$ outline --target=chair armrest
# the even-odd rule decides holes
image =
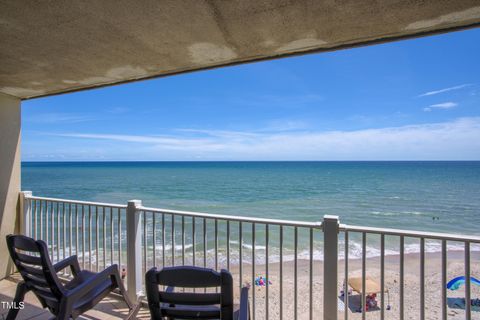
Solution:
[[[66,294],[68,298],[72,297],[72,299],[76,299],[80,298],[94,289],[102,282],[109,279],[112,283],[112,285],[118,285],[114,279],[115,278],[119,278],[119,274],[117,265],[112,265],[107,268],[101,272],[96,274],[87,280],[76,287],[70,290]]]
[[[77,257],[78,256],[74,255],[54,264],[54,269],[57,273],[67,267],[70,267],[72,272],[74,276],[77,276],[80,272],[80,268]]]
[[[248,297],[249,293],[248,294],[249,288],[244,286],[241,290],[240,301],[240,307],[237,320],[249,320],[250,318],[250,309]]]

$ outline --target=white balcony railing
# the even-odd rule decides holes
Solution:
[[[399,240],[399,298],[396,318],[405,319],[404,287],[405,241],[419,240],[419,285],[420,309],[415,318],[426,319],[425,292],[425,242],[435,240],[441,243],[441,283],[445,284],[447,279],[447,242],[462,243],[464,248],[465,300],[470,301],[471,296],[470,273],[471,244],[480,244],[480,237],[390,229],[362,227],[340,224],[337,216],[324,216],[321,222],[290,221],[159,209],[146,207],[138,200],[129,201],[126,205],[37,197],[28,192],[21,192],[22,215],[22,233],[47,242],[53,262],[74,254],[78,256],[81,266],[86,269],[97,271],[111,264],[117,264],[125,270],[127,289],[132,299],[143,295],[143,276],[148,269],[154,266],[195,265],[216,269],[225,268],[231,271],[238,286],[236,292],[247,283],[253,286],[250,295],[253,319],[295,319],[299,318],[318,319],[322,313],[324,319],[349,318],[349,294],[344,294],[344,311],[338,311],[339,291],[339,272],[345,285],[344,292],[348,293],[349,263],[353,258],[361,259],[362,292],[365,292],[367,269],[367,239],[379,247],[381,293],[385,291],[385,272],[386,238]],[[349,257],[352,238],[361,240],[361,257]],[[443,284],[441,300],[441,319],[447,319],[447,294]],[[385,319],[386,307],[384,295],[380,294],[380,319]],[[260,292],[254,283],[259,274],[268,280]],[[366,319],[366,295],[361,294],[361,318]],[[471,304],[465,303],[465,319],[471,319]],[[299,282],[299,273],[308,273],[307,281]],[[275,285],[268,284],[271,277],[278,280]],[[323,257],[323,270],[318,260]],[[324,289],[317,289],[320,281]],[[299,314],[299,310],[308,310]]]

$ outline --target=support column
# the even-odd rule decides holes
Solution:
[[[128,202],[126,214],[127,250],[127,293],[131,301],[137,301],[139,295],[142,288],[142,279],[144,275],[142,273],[142,246],[141,248],[142,241],[142,237],[140,219],[140,214],[136,209],[142,205],[141,200],[130,200]]]
[[[337,302],[338,298],[338,292],[337,288],[338,282],[338,243],[339,221],[338,216],[325,215],[323,221],[324,243],[324,293],[323,297],[324,299],[323,304],[324,316],[324,320],[337,320],[338,314]]]
[[[20,99],[0,93],[0,254],[4,256],[8,254],[5,238],[7,234],[18,232],[19,225],[18,224],[19,199],[21,172],[20,142],[21,138],[21,114]],[[11,260],[2,258],[0,261],[0,279],[4,278],[11,273],[13,266]]]

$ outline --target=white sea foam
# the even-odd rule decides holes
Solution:
[[[239,250],[238,246],[230,246],[229,257],[225,246],[220,246],[216,256],[214,248],[207,248],[205,259],[203,248],[197,248],[195,255],[196,265],[202,265],[206,261],[207,266],[213,267],[217,264],[221,267],[234,266],[239,264],[240,260]],[[297,260],[306,260],[323,261],[323,243],[314,243],[315,248],[310,252],[310,248],[299,248],[297,252]],[[85,260],[86,266],[97,264],[97,250],[86,251],[84,256],[82,250],[76,251],[76,247],[72,247],[72,253],[78,255],[80,261]],[[361,243],[354,241],[349,241],[349,259],[362,259],[362,248]],[[258,265],[263,265],[267,263],[266,246],[255,246],[255,263]],[[441,241],[427,240],[425,243],[425,252],[430,253],[441,252],[442,246]],[[252,246],[249,244],[243,244],[242,257],[242,264],[248,265],[252,263]],[[280,262],[280,251],[278,247],[273,246],[269,246],[268,263],[276,263]],[[381,253],[379,246],[369,245],[366,248],[366,257],[369,258],[379,257]],[[186,264],[193,264],[193,244],[185,244],[185,255],[184,259]],[[420,248],[418,243],[406,243],[404,249],[405,254],[410,254],[419,253]],[[282,262],[294,261],[295,257],[294,251],[290,248],[283,248]],[[463,251],[465,246],[461,243],[450,243],[446,246],[448,251]],[[400,250],[392,248],[391,242],[385,249],[385,255],[388,256],[398,255]],[[149,246],[147,253],[147,266],[153,266],[153,246]],[[182,261],[182,245],[175,245],[175,261]],[[344,241],[339,242],[339,259],[345,258],[345,250]],[[168,263],[171,259],[171,245],[165,244],[165,257]],[[161,246],[156,246],[156,253],[157,265],[162,258],[163,250]],[[101,267],[104,264],[103,257],[103,249],[99,247],[98,254],[98,260]],[[480,252],[480,244],[471,244],[471,251]],[[118,263],[118,251],[114,248],[114,263]],[[110,263],[110,252],[107,247],[106,256],[107,262]],[[59,258],[64,259],[63,248],[60,247]],[[57,260],[57,249],[54,245],[54,260]],[[126,246],[122,251],[122,255],[126,255]],[[65,257],[68,256],[69,250],[67,247]]]

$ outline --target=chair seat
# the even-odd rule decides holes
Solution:
[[[64,284],[65,289],[71,290],[72,289],[83,283],[92,277],[96,275],[96,273],[94,272],[89,271],[85,270],[82,270],[82,271],[78,273],[76,277]]]
[[[97,285],[97,286],[75,302],[73,308],[78,314],[82,313],[87,310],[91,309],[96,303],[104,298],[110,292],[113,285],[112,281],[110,279],[106,279]],[[77,276],[65,285],[65,289],[72,289],[87,281],[91,278],[97,274],[97,273],[85,270],[82,270]]]

